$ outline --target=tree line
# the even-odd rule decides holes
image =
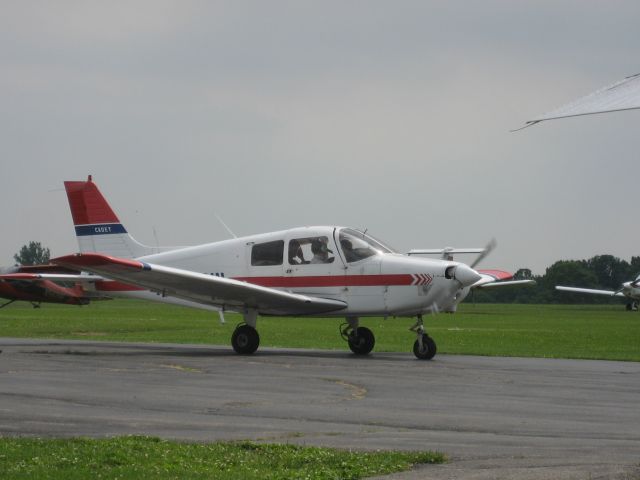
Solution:
[[[598,255],[586,260],[560,260],[548,267],[543,275],[533,275],[530,269],[524,268],[519,269],[514,275],[515,280],[533,279],[538,283],[534,286],[509,287],[486,289],[478,289],[469,296],[469,301],[474,301],[480,303],[527,303],[531,304],[552,303],[563,303],[567,304],[580,303],[584,304],[603,303],[621,303],[620,298],[565,292],[555,290],[556,285],[570,286],[614,291],[619,289],[624,282],[634,280],[640,272],[640,256],[635,256],[628,262],[612,255]]]

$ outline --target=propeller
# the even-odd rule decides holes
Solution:
[[[471,268],[475,268],[475,266],[479,263],[493,251],[497,245],[495,238],[494,238],[490,240],[490,241],[484,248],[482,251],[470,265]]]

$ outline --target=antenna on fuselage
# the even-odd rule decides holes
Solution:
[[[156,243],[156,247],[159,248],[159,242],[157,233],[156,228],[154,225],[152,228],[154,238]]]
[[[214,215],[216,218],[227,231],[233,238],[237,238],[237,237],[233,232],[225,223],[218,214],[214,212]]]

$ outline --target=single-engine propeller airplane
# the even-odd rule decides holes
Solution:
[[[471,267],[456,261],[421,258],[398,253],[367,233],[341,226],[309,226],[249,236],[189,247],[170,248],[150,247],[140,244],[129,234],[89,176],[88,181],[68,181],[65,185],[81,253],[52,259],[52,264],[92,273],[113,280],[111,290],[118,290],[119,294],[159,300],[179,301],[194,306],[242,313],[243,319],[233,333],[231,342],[234,350],[241,354],[254,354],[260,343],[256,327],[258,315],[346,317],[340,332],[353,352],[362,355],[370,353],[375,343],[374,333],[359,324],[360,318],[366,316],[396,316],[417,318],[411,329],[417,336],[412,350],[418,359],[431,359],[436,353],[436,342],[425,332],[423,316],[451,304],[460,291],[483,281],[483,277]]]
[[[0,297],[9,300],[0,306],[0,308],[6,307],[16,301],[26,301],[31,303],[35,308],[39,308],[41,303],[58,303],[76,305],[84,305],[96,300],[107,300],[112,298],[94,287],[104,279],[92,275],[88,275],[54,265],[34,265],[32,266],[17,266],[0,268]]]
[[[637,311],[640,299],[640,275],[638,275],[635,280],[626,282],[624,282],[618,290],[614,291],[581,288],[564,286],[555,286],[557,290],[570,292],[591,294],[611,296],[622,297],[626,297],[631,301],[626,304],[626,310],[631,311]]]

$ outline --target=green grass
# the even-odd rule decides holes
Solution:
[[[443,314],[425,318],[427,330],[436,341],[440,353],[535,357],[604,359],[640,361],[640,312],[627,312],[622,305],[542,305],[462,304],[457,314]],[[0,310],[0,336],[11,337],[54,338],[230,345],[230,338],[235,325],[242,320],[239,315],[226,314],[227,324],[219,325],[217,314],[197,310],[132,300],[115,300],[82,307],[45,304],[39,309],[34,309],[28,304],[15,304]],[[262,346],[348,350],[338,333],[338,327],[343,320],[338,318],[260,318],[258,322]],[[372,329],[377,337],[374,351],[391,351],[410,352],[415,337],[407,330],[413,320],[405,318],[365,318],[361,323]]]
[[[184,443],[149,437],[132,437],[128,436],[97,440],[91,439],[52,440],[20,438],[0,438],[0,470],[3,480],[34,478],[41,479],[130,479],[147,478],[156,480],[169,479],[292,479],[355,479],[407,470],[417,463],[441,463],[446,460],[443,454],[428,452],[355,452],[333,449],[277,444],[261,444],[250,442],[221,442],[208,444]]]

